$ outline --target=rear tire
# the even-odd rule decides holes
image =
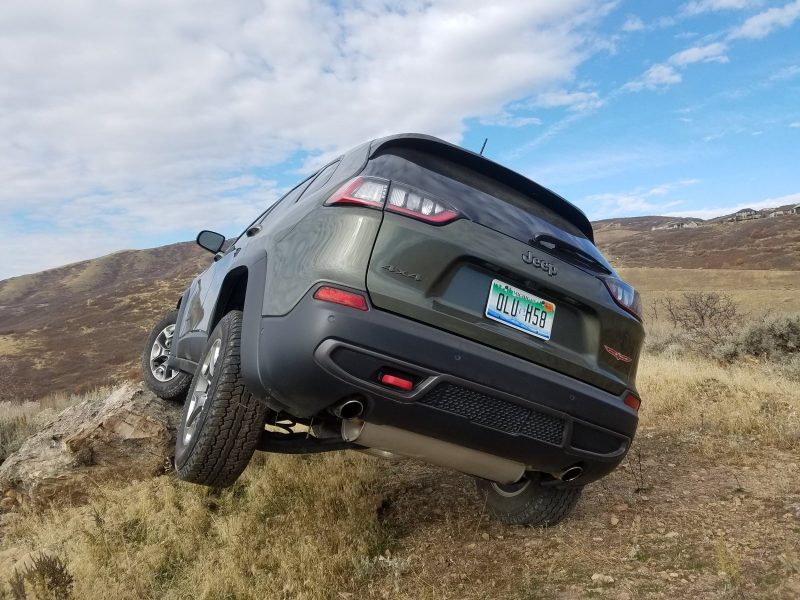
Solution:
[[[504,485],[476,478],[476,486],[479,494],[485,502],[488,512],[502,523],[511,525],[552,526],[564,519],[576,505],[582,492],[582,487],[568,487],[542,486],[538,477],[533,476],[516,484]]]
[[[248,465],[263,431],[267,408],[266,404],[248,392],[240,377],[240,347],[242,316],[241,311],[231,311],[222,318],[208,339],[203,356],[194,375],[177,434],[175,464],[178,475],[182,480],[214,487],[228,487],[235,481]]]
[[[169,354],[174,334],[178,310],[173,310],[164,315],[154,326],[146,341],[142,357],[142,369],[144,382],[151,391],[162,399],[182,402],[185,398],[192,379],[191,375],[178,370],[168,368],[166,362]]]

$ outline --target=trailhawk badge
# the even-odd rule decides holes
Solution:
[[[604,349],[613,357],[617,360],[622,362],[629,363],[632,361],[632,358],[623,354],[611,347],[604,345]]]

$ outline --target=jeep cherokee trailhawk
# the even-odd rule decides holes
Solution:
[[[194,280],[173,310],[153,328],[143,354],[144,380],[159,397],[185,400],[174,461],[180,479],[212,486],[229,486],[243,471],[255,450],[296,453],[356,449],[415,458],[473,475],[491,513],[505,523],[552,524],[564,517],[576,502],[584,485],[608,474],[623,460],[636,430],[639,404],[634,378],[643,337],[639,294],[619,277],[593,243],[593,229],[583,212],[548,189],[479,155],[426,135],[388,136],[357,147],[308,177],[265,211],[228,246],[223,235],[203,230],[196,242],[215,255],[211,266]]]

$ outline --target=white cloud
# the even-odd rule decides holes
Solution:
[[[728,47],[723,43],[712,43],[704,46],[694,46],[672,55],[669,59],[670,64],[681,67],[700,62],[708,62],[727,63],[729,60],[725,53]]]
[[[796,0],[781,7],[773,7],[749,18],[739,27],[732,32],[729,37],[731,39],[760,39],[765,37],[777,29],[789,27],[800,17],[800,0]]]
[[[723,43],[712,43],[702,46],[693,46],[670,56],[666,63],[658,63],[653,65],[638,78],[624,85],[621,90],[636,92],[644,90],[654,90],[666,88],[681,82],[683,78],[677,69],[682,69],[692,64],[703,62],[727,63],[729,59],[726,54],[727,46]]]
[[[708,143],[709,142],[719,139],[725,136],[727,132],[719,132],[721,133],[716,133],[707,135],[702,138],[704,142]]]
[[[695,15],[709,12],[713,12],[729,10],[740,10],[752,8],[762,4],[761,0],[694,0],[686,4],[681,7],[681,13],[688,15]]]
[[[109,249],[94,237],[103,231],[124,245],[138,244],[155,229],[178,237],[199,223],[223,229],[245,221],[277,193],[270,168],[299,152],[329,154],[384,133],[421,130],[458,142],[468,119],[502,115],[503,107],[515,99],[531,97],[573,81],[576,67],[598,49],[594,27],[615,4],[576,0],[548,3],[513,0],[493,2],[352,0],[333,7],[310,1],[257,0],[180,2],[93,0],[81,2],[6,0],[0,4],[0,210],[0,235],[8,238],[33,224],[69,235],[75,249],[63,259],[85,258]],[[7,252],[0,266],[0,278],[59,262],[43,253],[25,261]],[[240,177],[252,178],[247,194],[234,191]],[[534,123],[534,117],[509,117],[509,123]]]
[[[542,120],[536,117],[521,116],[512,114],[506,111],[500,113],[489,117],[485,117],[480,119],[481,124],[492,126],[496,126],[513,128],[517,128],[542,124]]]
[[[622,27],[622,30],[626,32],[635,32],[642,31],[646,29],[645,25],[641,18],[635,15],[629,15]]]
[[[737,212],[739,210],[746,208],[758,209],[773,208],[786,205],[800,203],[800,192],[783,196],[765,199],[760,201],[740,203],[733,205],[670,213],[666,216],[678,216],[708,219]]]
[[[581,204],[589,213],[593,219],[609,218],[616,216],[631,216],[644,213],[657,214],[662,213],[669,208],[681,204],[682,200],[658,200],[679,189],[699,183],[699,179],[686,179],[662,184],[649,188],[639,188],[626,192],[615,192],[596,194],[587,196]]]
[[[629,91],[654,90],[670,86],[678,83],[682,81],[681,75],[671,66],[663,64],[657,64],[652,66],[639,78],[624,85],[622,89]]]
[[[563,90],[556,90],[544,92],[538,95],[535,100],[535,105],[541,107],[547,108],[560,107],[566,107],[570,110],[580,112],[594,110],[603,106],[604,102],[599,96],[598,92],[586,92],[582,91],[570,92]]]
[[[800,128],[800,121],[798,121],[790,123],[789,127],[794,128]]]
[[[770,81],[783,81],[792,79],[800,74],[800,65],[791,65],[781,69],[776,72],[770,77]]]

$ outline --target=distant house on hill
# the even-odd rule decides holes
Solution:
[[[698,222],[694,221],[671,221],[651,228],[652,231],[661,230],[668,230],[690,228],[695,228],[699,226]]]
[[[788,213],[791,214],[800,214],[800,204],[798,204],[792,207],[793,208],[788,209]]]
[[[775,210],[769,213],[769,217],[772,218],[782,216],[789,214],[790,214],[791,210],[791,209],[787,210]]]
[[[734,216],[733,215],[733,220],[738,221],[743,221],[757,219],[762,218],[764,215],[759,211],[750,208],[746,208],[736,212]]]

